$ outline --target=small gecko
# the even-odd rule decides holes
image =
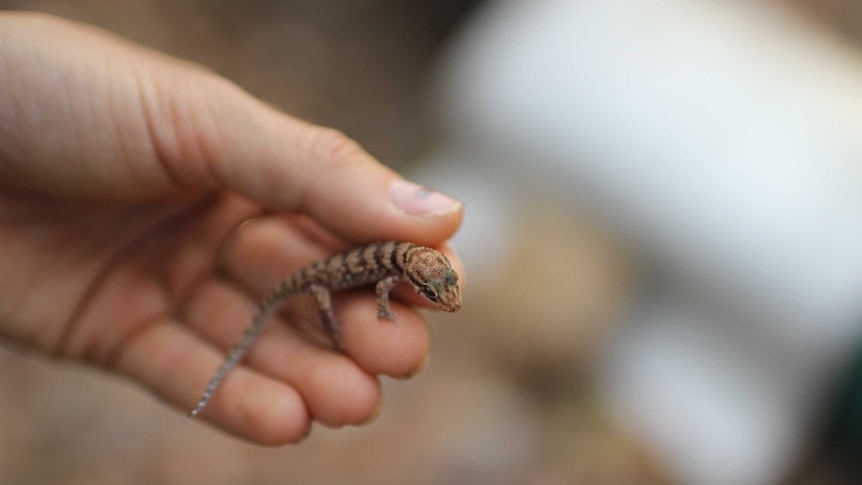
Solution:
[[[236,345],[229,351],[225,360],[214,374],[196,408],[186,416],[186,421],[201,412],[227,373],[240,362],[263,328],[287,298],[302,294],[310,294],[317,303],[323,324],[336,349],[342,349],[338,324],[333,314],[330,291],[376,283],[378,319],[394,321],[394,316],[389,307],[389,292],[400,280],[406,280],[415,291],[443,311],[457,312],[462,305],[458,276],[445,256],[436,250],[406,242],[387,241],[375,243],[339,253],[306,266],[283,281],[264,297],[256,315]]]

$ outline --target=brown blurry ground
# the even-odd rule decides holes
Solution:
[[[607,417],[588,380],[593,359],[630,290],[635,268],[610,238],[589,221],[556,212],[551,203],[531,202],[534,211],[543,215],[526,224],[507,273],[495,286],[469,293],[462,313],[432,318],[432,361],[426,371],[410,381],[383,381],[386,403],[379,419],[366,427],[332,430],[316,427],[307,442],[269,450],[235,440],[198,423],[183,423],[180,411],[168,408],[126,382],[89,369],[37,359],[0,348],[0,484],[272,484],[276,483],[363,484],[644,484],[669,483],[645,450]],[[388,165],[402,167],[431,146],[424,95],[429,73],[447,38],[478,1],[436,0],[273,1],[187,0],[79,0],[0,0],[0,8],[39,10],[98,25],[143,44],[208,66],[257,96],[297,116],[345,131]],[[853,36],[858,30],[845,15],[853,2],[787,0],[815,18]]]

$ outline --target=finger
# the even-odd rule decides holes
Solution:
[[[345,135],[280,113],[213,73],[123,41],[97,29],[45,16],[3,15],[0,41],[7,45],[0,63],[0,87],[11,102],[5,104],[10,130],[0,131],[0,141],[10,149],[0,170],[0,187],[75,197],[137,200],[218,189],[235,191],[275,209],[304,212],[341,237],[357,243],[390,238],[434,246],[450,238],[462,220],[463,206],[459,201],[400,179],[398,175],[380,164]]]
[[[311,262],[322,259],[347,247],[341,240],[334,238],[328,241],[321,241],[319,234],[309,233],[306,225],[300,216],[275,216],[269,215],[249,219],[231,236],[222,249],[218,263],[221,269],[232,275],[240,277],[239,281],[256,294],[261,295],[302,267]]]
[[[164,306],[183,299],[202,279],[211,275],[214,262],[219,246],[237,225],[251,215],[259,213],[260,207],[236,196],[211,197],[188,204],[154,204],[129,211],[126,217],[137,217],[145,221],[140,225],[147,229],[146,233],[134,224],[124,230],[128,235],[121,235],[116,245],[129,248],[112,256],[96,252],[109,260],[102,276],[93,278],[90,294],[95,295],[78,313],[74,326],[61,337],[56,345],[51,345],[59,354],[71,357],[85,356],[97,365],[110,360],[129,333],[136,332],[140,322],[138,318],[128,318],[140,311],[150,316],[155,308],[149,304],[158,300],[159,311],[167,311]],[[122,230],[119,212],[114,211],[117,215],[108,219],[96,218],[77,226],[82,232],[88,228],[117,232]]]
[[[230,246],[230,240],[240,229],[244,222],[250,220],[263,211],[260,205],[231,194],[222,194],[204,201],[173,223],[164,227],[151,237],[162,240],[151,241],[152,249],[170,248],[168,253],[152,257],[161,263],[158,270],[165,272],[164,281],[170,294],[175,296],[175,300],[183,300],[187,292],[194,287],[198,280],[210,276],[214,262],[225,249]]]
[[[169,320],[162,320],[143,328],[127,341],[114,362],[114,369],[135,379],[167,401],[183,409],[193,408],[212,372],[221,363],[221,356],[214,347],[203,342],[189,330]],[[204,419],[235,435],[261,444],[276,445],[299,441],[308,433],[310,422],[307,410],[299,393],[289,386],[247,369],[239,369],[226,378],[219,390],[220,396],[201,414]]]
[[[334,237],[308,219],[289,216],[268,216],[255,218],[244,223],[241,231],[236,231],[222,249],[221,265],[232,270],[237,275],[248,275],[241,280],[245,285],[257,294],[261,294],[276,285],[307,264],[327,257],[339,251],[353,247]],[[392,291],[395,297],[411,304],[429,308],[434,308],[432,304],[420,296],[405,283],[397,285]],[[449,244],[443,244],[439,249],[445,254],[460,277],[459,282],[463,291],[465,281],[463,264]],[[255,272],[242,270],[243,266],[250,268],[256,268]],[[271,262],[283,260],[283,264],[276,265]]]
[[[339,236],[350,241],[367,242],[379,239],[403,239],[425,244],[437,244],[451,237],[461,221],[463,204],[445,195],[403,180],[364,151],[357,143],[338,131],[310,124],[273,110],[228,83],[213,83],[211,96],[195,98],[208,109],[203,110],[191,103],[185,115],[192,118],[208,112],[218,122],[205,124],[192,121],[188,125],[205,127],[213,133],[196,133],[195,140],[205,140],[208,145],[201,149],[210,157],[204,164],[178,163],[175,169],[183,177],[199,178],[193,173],[187,175],[182,172],[206,167],[221,185],[279,209],[305,213]]]
[[[72,197],[148,200],[154,197],[228,189],[276,209],[304,212],[344,239],[357,242],[385,239],[407,240],[433,246],[449,238],[460,224],[463,205],[456,200],[402,180],[341,133],[292,118],[259,101],[231,83],[210,72],[122,40],[98,29],[47,16],[3,14],[0,18],[0,41],[6,48],[0,52],[0,89],[4,94],[4,118],[10,120],[0,133],[0,144],[7,148],[0,171],[0,187]]]
[[[401,377],[412,374],[424,361],[428,347],[428,333],[424,320],[412,306],[394,300],[390,302],[397,319],[396,323],[377,321],[376,294],[371,286],[351,291],[333,293],[333,304],[341,329],[345,350],[363,369],[370,373]],[[262,294],[306,264],[331,254],[332,250],[320,247],[305,237],[304,233],[281,218],[259,218],[244,226],[233,239],[222,263],[226,272],[255,294]],[[309,302],[307,298],[291,298],[285,305],[286,318],[293,316],[298,320],[320,322],[316,307],[308,304],[296,305],[295,300]],[[407,293],[413,299],[419,298],[411,289]]]
[[[380,398],[379,384],[375,378],[362,370],[346,356],[328,351],[305,340],[293,329],[276,320],[269,323],[249,351],[244,360],[249,367],[289,385],[300,393],[314,419],[326,425],[335,427],[365,422],[374,414]],[[256,309],[255,303],[239,290],[223,281],[212,279],[200,286],[183,313],[191,327],[224,351],[232,347],[249,324]],[[206,382],[202,382],[200,389],[206,388]],[[218,399],[218,390],[213,399]]]
[[[386,375],[398,378],[410,377],[423,367],[428,354],[429,344],[429,336],[426,321],[412,306],[395,301],[390,302],[392,311],[395,315],[395,321],[378,320],[377,315],[376,297],[371,292],[353,290],[338,294],[334,303],[337,307],[337,316],[341,322],[341,333],[344,344],[344,351],[369,373]]]
[[[176,180],[197,187],[220,187],[233,190],[276,209],[301,212],[308,215],[342,238],[356,242],[368,242],[381,239],[409,240],[424,245],[437,245],[452,236],[462,220],[463,204],[448,196],[403,180],[368,154],[355,142],[338,131],[310,124],[279,112],[253,98],[239,88],[212,75],[195,70],[184,76],[174,76],[170,84],[164,84],[163,77],[151,80],[154,90],[143,95],[148,126],[153,127],[153,141],[164,165]]]

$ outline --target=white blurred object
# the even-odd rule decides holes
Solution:
[[[488,150],[471,151],[469,147],[457,146],[441,146],[417,164],[418,169],[406,174],[408,178],[435,188],[443,188],[460,199],[465,205],[465,218],[461,228],[453,239],[453,244],[459,255],[470,261],[467,295],[475,288],[481,289],[491,287],[504,275],[507,269],[506,261],[512,250],[513,234],[522,215],[519,205],[520,192],[510,173],[493,169],[496,160]]]
[[[669,290],[658,296],[652,312],[635,313],[630,331],[622,332],[603,372],[608,391],[621,415],[644,434],[686,484],[758,485],[777,482],[797,453],[828,387],[862,337],[862,65],[857,53],[771,3],[676,0],[512,0],[490,3],[455,46],[442,81],[444,112],[453,146],[470,146],[473,151],[500,155],[477,172],[512,180],[521,179],[555,192],[575,205],[585,200],[654,258],[670,279]],[[475,189],[484,193],[495,190],[486,184]]]

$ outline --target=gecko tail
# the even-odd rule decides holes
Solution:
[[[225,360],[218,368],[209,382],[207,387],[197,406],[184,417],[184,421],[188,421],[202,411],[226,375],[240,362],[256,339],[267,322],[271,319],[283,300],[283,298],[271,298],[260,310],[258,314],[253,320],[251,325],[246,329],[238,343],[229,351]]]

